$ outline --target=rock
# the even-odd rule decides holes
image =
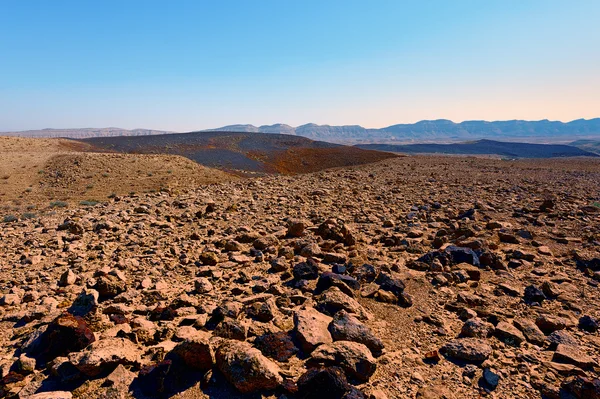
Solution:
[[[375,371],[376,367],[376,363],[369,350],[365,345],[356,342],[344,341],[337,341],[333,343],[321,345],[311,353],[310,363],[326,366],[334,366],[341,367],[348,377],[365,383]]]
[[[319,271],[318,267],[316,263],[313,259],[309,259],[305,262],[301,262],[293,266],[293,275],[296,280],[316,280],[319,276]]]
[[[36,360],[33,358],[29,357],[25,354],[21,354],[17,362],[17,368],[20,373],[26,375],[30,374],[34,372],[36,367]]]
[[[193,336],[179,343],[171,352],[171,356],[183,362],[188,367],[199,370],[208,370],[212,368],[214,362],[212,350],[209,342],[211,335],[205,332],[197,331]]]
[[[598,331],[600,328],[600,322],[595,318],[588,315],[583,315],[579,320],[579,322],[578,327],[582,330],[590,333],[594,333]]]
[[[73,396],[71,392],[67,391],[51,391],[47,392],[43,392],[32,394],[34,395],[27,396],[27,399],[72,399]]]
[[[109,275],[103,275],[98,277],[96,282],[95,289],[99,294],[100,300],[104,300],[112,298],[124,292],[126,288],[125,282],[121,280],[116,276],[108,274]]]
[[[247,330],[246,326],[239,321],[231,318],[226,318],[218,324],[214,331],[214,335],[219,337],[236,340],[243,341],[247,338]]]
[[[328,327],[333,319],[326,315],[319,312],[313,308],[309,307],[295,312],[294,315],[294,324],[296,337],[300,343],[302,350],[306,353],[310,353],[319,345],[334,342],[329,332]]]
[[[334,341],[348,341],[357,342],[363,344],[369,348],[374,356],[380,356],[384,348],[382,341],[374,335],[368,327],[362,323],[355,317],[343,310],[337,312],[328,328]]]
[[[288,271],[289,269],[289,263],[287,258],[283,257],[279,257],[274,259],[270,262],[272,271],[276,273]]]
[[[369,314],[357,301],[345,294],[337,287],[331,287],[317,297],[317,304],[316,308],[321,312],[332,316],[340,310],[346,310],[347,312],[355,314],[360,319],[364,320],[369,318]]]
[[[270,247],[275,247],[279,245],[279,241],[275,236],[271,235],[266,235],[268,236],[261,237],[257,239],[253,242],[253,246],[258,250],[264,250]]]
[[[563,344],[559,344],[557,347],[553,357],[553,361],[562,362],[572,364],[583,369],[589,369],[597,365],[593,358],[588,355],[584,353],[577,347]]]
[[[263,355],[283,363],[293,356],[298,352],[298,348],[294,344],[290,336],[284,332],[277,332],[275,333],[265,334],[256,338],[254,342],[255,347],[259,349]]]
[[[119,364],[107,377],[103,385],[108,386],[115,392],[124,396],[129,392],[129,389],[132,383],[137,376],[134,372],[127,370],[123,365]]]
[[[298,388],[298,397],[304,399],[343,399],[353,388],[347,381],[346,376],[341,368],[337,367],[327,367],[325,368],[311,368],[300,377],[297,382]]]
[[[494,329],[492,324],[484,321],[477,317],[469,319],[463,324],[461,331],[461,335],[465,337],[482,338],[486,338],[491,334]]]
[[[300,219],[290,219],[288,222],[287,236],[292,237],[302,237],[307,226],[308,226],[308,222],[304,220]]]
[[[506,322],[499,322],[495,329],[495,335],[502,341],[508,344],[508,345],[519,346],[525,339],[524,335],[514,326]]]
[[[280,374],[280,369],[275,363],[267,358],[257,349],[252,347],[249,343],[234,341],[226,341],[217,349],[215,357],[217,367],[229,382],[238,390],[243,393],[249,393],[274,389],[281,385],[283,379]]]
[[[525,288],[524,295],[524,301],[529,304],[534,303],[542,303],[546,298],[546,297],[542,290],[537,287],[533,285],[530,285]]]
[[[199,257],[199,261],[204,265],[210,266],[214,266],[218,264],[219,260],[218,255],[215,253],[210,251],[206,251],[201,253]]]
[[[526,319],[515,319],[514,323],[517,328],[522,332],[527,341],[539,346],[544,346],[547,341],[546,337],[533,321]]]
[[[376,280],[377,275],[377,271],[375,267],[369,264],[364,264],[359,267],[355,268],[352,273],[357,280],[364,283],[370,283]]]
[[[386,273],[380,273],[375,282],[379,285],[382,290],[388,291],[393,293],[397,296],[403,292],[405,288],[405,284],[399,279],[393,277]]]
[[[59,285],[64,286],[62,287],[72,285],[77,281],[77,277],[73,271],[69,269],[61,275],[59,282]]]
[[[480,261],[478,256],[472,249],[468,248],[453,246],[448,246],[444,251],[449,254],[451,259],[454,264],[466,263],[475,266],[480,267]]]
[[[476,338],[462,338],[453,340],[445,344],[440,351],[447,356],[471,363],[475,363],[482,362],[488,358],[492,352],[491,346],[484,340]]]
[[[19,305],[21,302],[21,298],[16,294],[6,294],[1,297],[0,298],[0,306],[12,306]]]
[[[600,379],[596,378],[590,378],[583,376],[577,376],[569,378],[562,383],[562,388],[567,392],[571,393],[577,399],[600,399]]]
[[[259,303],[258,301],[247,306],[246,311],[247,316],[252,319],[263,322],[268,322],[272,320],[275,316],[273,307],[269,302],[265,302]]]
[[[555,331],[564,329],[569,324],[568,320],[563,318],[550,315],[542,315],[537,318],[535,323],[540,329],[540,330],[546,334],[549,334]]]
[[[141,352],[135,344],[128,340],[123,338],[108,338],[92,343],[81,352],[71,353],[68,360],[82,373],[87,376],[92,377],[97,375],[110,369],[114,369],[118,365],[139,365],[140,362]]]
[[[83,349],[95,341],[94,335],[82,318],[65,313],[51,322],[46,330],[40,338],[40,343],[36,346],[36,350],[31,351],[31,355],[45,363],[59,356],[65,356],[71,352],[78,351]]]
[[[212,284],[208,279],[204,277],[200,277],[194,282],[195,292],[199,294],[206,294],[212,292],[214,288]]]
[[[68,312],[76,316],[85,316],[89,313],[94,311],[98,307],[99,301],[99,295],[98,291],[91,289],[84,289],[77,297],[71,306],[68,310]]]
[[[573,336],[564,330],[558,330],[551,333],[547,338],[547,340],[550,344],[550,349],[555,349],[560,344],[572,346],[578,346],[578,341]]]
[[[337,287],[345,293],[350,296],[354,295],[352,290],[356,290],[360,289],[360,284],[357,280],[350,276],[335,273],[331,272],[325,272],[318,278],[317,285],[315,290],[315,294],[319,294],[333,286]]]
[[[498,236],[501,242],[513,244],[517,244],[520,242],[519,238],[515,235],[511,233],[504,231],[500,230],[499,232],[498,230]]]
[[[483,372],[482,379],[482,384],[487,390],[492,391],[496,389],[498,385],[500,380],[500,376],[497,374],[493,372],[488,368],[485,368]]]

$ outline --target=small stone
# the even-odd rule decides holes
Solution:
[[[304,232],[308,224],[307,222],[301,219],[290,219],[288,223],[288,226],[287,235],[291,237],[300,237],[304,235]]]
[[[489,369],[485,368],[482,376],[483,382],[484,387],[491,391],[495,390],[496,389],[498,385],[500,380],[500,376]]]
[[[293,266],[293,275],[296,280],[316,280],[319,276],[319,271],[318,267],[316,263],[313,259],[309,259],[305,262],[301,262]]]
[[[522,343],[525,339],[524,335],[514,326],[506,322],[499,322],[496,327],[495,331],[495,335],[501,340],[509,345],[518,346]]]
[[[477,317],[469,319],[463,324],[461,331],[461,335],[465,337],[486,338],[490,335],[494,328],[492,324],[484,321]]]
[[[204,294],[212,292],[214,288],[212,284],[208,279],[204,277],[199,277],[194,283],[194,285],[196,293],[200,294]]]
[[[59,282],[60,285],[64,287],[66,286],[73,285],[77,281],[77,277],[73,271],[69,269],[61,275]]]
[[[591,333],[593,333],[599,330],[600,328],[600,323],[597,319],[593,317],[588,315],[584,315],[579,319],[579,323],[578,325],[581,330]]]
[[[533,321],[526,319],[515,319],[514,323],[516,327],[520,329],[527,341],[539,346],[544,346],[547,341],[546,337]]]
[[[453,340],[444,345],[440,350],[447,356],[473,363],[482,362],[488,358],[492,352],[491,346],[484,340],[476,338],[462,338]]]

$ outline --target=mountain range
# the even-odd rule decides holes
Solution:
[[[381,143],[442,142],[453,142],[478,139],[493,139],[500,140],[513,139],[541,141],[571,141],[575,138],[600,138],[600,118],[593,119],[580,119],[569,122],[551,121],[547,120],[535,121],[512,120],[508,121],[468,121],[457,123],[447,120],[426,120],[411,124],[398,124],[378,129],[365,128],[358,125],[349,125],[337,126],[309,124],[293,127],[285,124],[265,125],[259,127],[252,125],[231,125],[209,130],[214,131],[233,131],[263,133],[276,133],[296,135],[318,140],[341,143]]]
[[[412,124],[398,124],[378,129],[368,128],[357,125],[345,125],[339,126],[319,125],[311,123],[295,127],[285,124],[280,124],[257,126],[246,124],[225,126],[204,131],[216,131],[258,133],[273,133],[300,136],[316,140],[347,144],[385,143],[390,144],[417,143],[450,143],[471,140],[486,139],[506,141],[516,141],[564,143],[582,139],[600,139],[600,118],[593,119],[580,119],[569,122],[543,120],[537,121],[512,120],[508,121],[466,121],[458,123],[443,119],[422,121]],[[117,128],[85,128],[83,129],[48,129],[1,133],[0,135],[35,137],[58,137],[79,138],[154,135],[175,132],[147,129],[139,129],[129,130]]]

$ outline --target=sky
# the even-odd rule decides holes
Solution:
[[[408,1],[300,0],[138,1],[0,0],[0,132],[47,128],[112,127],[189,131],[240,123],[262,124],[285,123],[295,126],[307,123],[338,125],[358,124],[373,128],[428,119],[474,120],[545,119],[566,121],[600,116],[600,0],[480,0]]]

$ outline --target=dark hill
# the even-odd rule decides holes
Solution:
[[[82,139],[99,151],[150,154],[172,154],[184,156],[208,167],[214,167],[230,171],[264,173],[282,173],[287,174],[313,172],[328,168],[350,166],[374,162],[396,156],[389,153],[311,140],[303,137],[277,134],[262,134],[235,132],[194,132],[188,133],[142,136],[129,136]]]
[[[512,142],[501,142],[489,140],[479,140],[479,141],[450,144],[420,144],[398,145],[374,144],[358,145],[359,148],[410,154],[425,153],[458,154],[465,155],[498,155],[513,158],[543,158],[566,157],[585,156],[598,157],[599,155],[576,147],[567,145],[545,144],[518,143]]]

